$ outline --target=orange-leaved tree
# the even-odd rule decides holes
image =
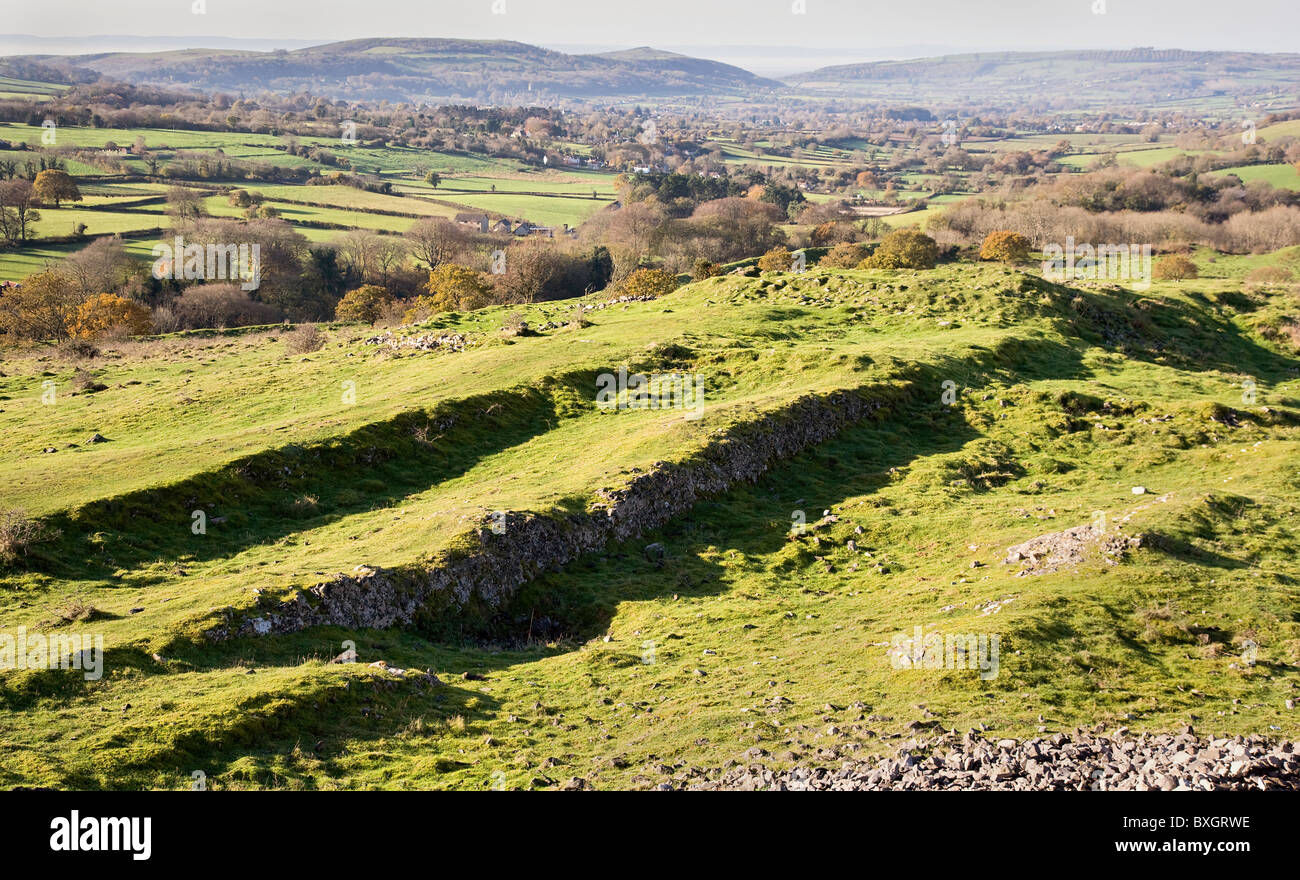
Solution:
[[[998,261],[1013,263],[1023,262],[1028,259],[1032,246],[1029,240],[1021,234],[1008,230],[994,230],[988,234],[982,243],[979,256],[981,260]]]
[[[0,328],[12,338],[40,341],[67,339],[70,334],[70,329],[82,300],[74,282],[62,273],[49,270],[27,277],[21,285],[0,294]]]
[[[345,294],[336,306],[336,318],[341,321],[357,322],[373,324],[381,317],[385,309],[393,300],[392,294],[385,288],[378,285],[366,284]]]
[[[154,325],[150,311],[141,305],[121,296],[106,293],[92,296],[79,306],[70,326],[71,335],[78,338],[91,339],[116,333],[131,335],[146,335],[154,332]]]
[[[33,188],[36,195],[42,202],[54,202],[56,209],[62,201],[80,201],[82,196],[74,179],[65,171],[54,169],[47,169],[38,173],[33,182]]]
[[[648,268],[643,268],[634,272],[621,284],[620,291],[624,296],[657,298],[672,292],[678,288],[678,282],[676,276],[662,269]]]

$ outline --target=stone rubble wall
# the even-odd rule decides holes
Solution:
[[[685,462],[659,462],[618,489],[601,489],[585,514],[562,517],[510,512],[496,523],[490,518],[467,535],[469,549],[444,551],[433,563],[419,568],[381,569],[363,566],[302,591],[273,609],[241,613],[227,608],[225,622],[204,633],[213,642],[241,636],[291,633],[313,626],[332,625],[350,628],[384,628],[411,624],[419,614],[454,615],[473,602],[493,609],[506,603],[523,585],[611,542],[631,540],[689,511],[698,500],[724,492],[740,482],[754,482],[773,465],[826,440],[886,405],[865,388],[819,395],[805,395],[780,410],[730,428]]]

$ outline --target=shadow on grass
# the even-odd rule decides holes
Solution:
[[[543,434],[563,416],[557,404],[557,392],[593,397],[596,385],[583,373],[452,401],[429,410],[416,410],[364,426],[347,435],[308,446],[292,445],[251,455],[172,485],[129,493],[46,518],[45,524],[60,531],[59,540],[40,546],[36,568],[66,579],[104,580],[102,587],[114,586],[113,571],[160,561],[204,561],[231,556],[248,548],[382,506],[464,474],[483,459]],[[194,534],[195,511],[202,511],[206,533]],[[132,586],[148,582],[133,576]]]

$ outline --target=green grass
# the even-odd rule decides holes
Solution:
[[[1245,183],[1263,181],[1276,188],[1300,190],[1300,173],[1293,164],[1270,164],[1264,165],[1239,166],[1224,169],[1215,173],[1228,174],[1236,174]]]
[[[24,507],[62,532],[0,577],[3,628],[40,628],[78,598],[98,613],[59,632],[102,632],[109,652],[104,680],[86,683],[73,673],[0,672],[0,703],[8,719],[0,785],[185,788],[200,769],[214,788],[529,787],[535,777],[583,776],[601,787],[648,786],[666,777],[660,766],[718,766],[754,746],[808,756],[834,723],[871,750],[927,710],[959,730],[981,723],[1006,736],[1100,722],[1161,731],[1189,721],[1201,729],[1296,736],[1300,723],[1281,706],[1300,682],[1300,631],[1293,614],[1300,544],[1289,525],[1300,506],[1300,386],[1297,353],[1260,335],[1295,310],[1292,292],[1243,294],[1250,258],[1224,258],[1200,281],[1158,285],[1140,296],[1102,287],[1063,288],[1000,266],[953,265],[929,272],[818,272],[710,279],[658,300],[591,312],[591,326],[502,340],[503,308],[443,317],[427,328],[470,333],[468,351],[388,356],[361,342],[368,329],[335,325],[320,352],[290,356],[277,330],[193,334],[114,346],[84,366],[108,390],[71,395],[75,363],[49,349],[9,352],[0,381],[0,471],[7,506]],[[640,539],[600,548],[559,571],[542,574],[470,638],[430,637],[455,620],[402,630],[320,629],[210,644],[199,635],[225,606],[245,611],[359,565],[418,568],[496,509],[563,516],[660,461],[686,461],[719,435],[801,396],[852,388],[887,402],[878,414]],[[1091,521],[1098,510],[1149,538],[1124,561],[1023,578],[999,563],[1012,543]],[[918,625],[1001,635],[1001,674],[988,682],[967,671],[896,671],[885,654],[890,637]],[[707,387],[704,417],[692,422],[675,411],[603,411],[593,405],[594,374],[626,362],[650,372],[698,372]],[[442,686],[389,676],[368,663],[436,670]],[[531,326],[564,316],[569,302],[521,308]],[[356,643],[358,665],[326,665],[348,640]],[[803,539],[788,536],[795,510],[814,527]],[[211,515],[206,536],[189,530],[194,508]],[[1256,666],[1238,662],[1246,638],[1260,645]],[[652,541],[664,544],[662,565],[641,552]],[[945,381],[960,391],[955,406],[941,400]],[[56,403],[40,402],[44,382],[55,382]],[[344,381],[357,383],[354,405],[340,397]],[[1242,399],[1245,379],[1258,383],[1255,403]]]
[[[490,193],[471,194],[459,193],[444,193],[438,197],[472,209],[497,213],[513,218],[527,220],[534,224],[548,226],[560,226],[563,222],[575,227],[610,204],[608,200],[592,200],[589,195],[585,197],[556,197]]]
[[[36,236],[49,237],[74,235],[79,224],[85,224],[85,235],[92,236],[136,232],[142,230],[167,227],[170,221],[161,204],[149,208],[118,211],[100,210],[89,210],[76,207],[76,203],[66,203],[62,208],[45,207],[40,209],[40,218],[33,226]]]
[[[880,219],[890,226],[895,228],[911,226],[919,226],[923,231],[929,220],[943,212],[942,204],[934,206],[928,206],[920,210],[899,214],[883,215]]]
[[[5,76],[0,76],[0,97],[7,99],[43,100],[67,90],[71,86],[43,82],[26,80]]]
[[[137,128],[128,129],[61,126],[56,131],[56,147],[70,146],[102,148],[106,142],[113,141],[121,147],[130,147],[138,136],[144,136],[148,149],[190,149],[195,150],[225,148],[229,146],[247,143],[265,145],[281,143],[280,136],[231,132],[211,132],[164,129]],[[0,138],[16,143],[25,142],[31,145],[41,145],[44,130],[39,126],[0,122]]]
[[[1300,137],[1300,119],[1294,119],[1277,123],[1262,127],[1257,130],[1257,138],[1262,138],[1266,141],[1288,136],[1293,137]]]
[[[610,176],[604,175],[572,179],[558,176],[552,177],[521,175],[517,178],[468,176],[443,178],[436,189],[425,185],[417,188],[421,194],[454,200],[467,192],[489,193],[494,185],[498,192],[536,193],[590,197],[593,191],[606,199],[614,198],[615,189]],[[416,191],[417,187],[411,186],[412,191]]]
[[[376,214],[369,211],[315,206],[292,202],[267,199],[264,204],[277,210],[281,219],[295,226],[300,233],[310,230],[302,223],[321,223],[336,224],[344,227],[384,231],[394,230],[404,231],[417,222],[419,218]],[[228,197],[224,196],[210,196],[203,201],[205,209],[209,216],[229,218],[244,218],[244,209],[230,205]],[[416,200],[410,200],[411,214],[424,214],[428,216],[451,216],[455,210],[422,204]],[[313,188],[300,188],[303,198],[311,197]]]
[[[449,216],[455,213],[454,209],[430,203],[424,200],[372,192],[343,185],[321,186],[271,185],[250,185],[247,189],[251,192],[259,192],[269,200],[278,201],[320,204],[355,211],[380,211],[431,216]]]

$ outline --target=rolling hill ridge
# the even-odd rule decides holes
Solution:
[[[308,91],[337,98],[376,100],[466,100],[535,103],[547,99],[605,96],[667,96],[756,92],[779,88],[780,84],[731,65],[645,48],[602,54],[569,54],[513,41],[368,38],[284,51],[269,52],[198,49],[151,53],[110,53],[74,56],[30,56],[49,65],[92,69],[112,79],[163,86],[201,88],[208,91],[273,92]]]

